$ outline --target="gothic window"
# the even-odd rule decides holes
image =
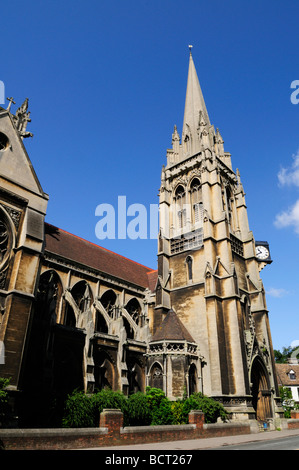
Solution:
[[[95,351],[94,356],[94,360],[95,366],[94,370],[95,382],[95,388],[101,390],[105,388],[113,389],[114,385],[115,369],[112,359],[106,352],[100,349]]]
[[[202,194],[202,190],[200,182],[198,178],[194,178],[191,183],[190,188],[190,198],[192,210],[192,220],[195,225],[200,226],[202,225],[203,219],[203,213]]]
[[[178,211],[178,228],[183,228],[186,224],[186,209],[183,209]]]
[[[187,134],[184,140],[184,151],[187,155],[188,154],[191,152],[191,143],[190,138]]]
[[[139,364],[135,358],[130,358],[127,362],[128,373],[129,393],[129,394],[133,394],[141,391],[143,387],[144,377],[144,372],[141,364]]]
[[[159,389],[163,390],[163,372],[161,367],[160,364],[156,363],[152,366],[151,371],[151,386],[155,388],[159,388]]]
[[[188,256],[186,259],[187,268],[188,278],[189,281],[192,281],[193,277],[193,261],[191,257],[192,256]]]
[[[176,188],[175,196],[176,214],[177,218],[176,227],[180,229],[182,229],[186,224],[186,219],[187,213],[186,215],[185,198],[185,190],[182,185],[179,185],[177,189]]]
[[[196,366],[193,364],[191,364],[189,371],[188,377],[189,381],[189,396],[197,392],[197,373]]]
[[[58,315],[59,303],[61,298],[62,290],[62,285],[60,279],[58,275],[54,270],[49,270],[51,271],[47,271],[41,275],[38,287],[36,309],[38,315],[42,314],[53,318],[54,324]]]
[[[248,330],[250,326],[249,317],[249,309],[250,309],[247,298],[245,296],[244,302],[241,302],[242,314],[243,326],[244,330]]]
[[[160,282],[159,282],[156,289],[156,305],[161,305],[162,301],[162,288]]]
[[[232,223],[232,195],[231,190],[228,185],[224,187],[223,197],[223,201],[224,209],[226,212],[228,219],[229,224],[231,225]]]

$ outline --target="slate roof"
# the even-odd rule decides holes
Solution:
[[[275,367],[276,365],[276,370],[278,382],[278,385],[287,386],[298,386],[299,384],[299,364],[293,364],[289,363],[285,364],[277,364],[276,362]],[[291,370],[295,372],[296,376],[296,378],[294,379],[290,379],[289,374]]]
[[[122,256],[79,237],[47,223],[45,223],[45,251],[54,254],[104,273],[144,288],[149,288],[153,291],[156,283],[157,275],[157,271]]]
[[[154,335],[150,341],[174,340],[181,340],[194,343],[195,342],[191,335],[185,327],[174,311],[170,309],[162,323],[160,327],[158,327]]]

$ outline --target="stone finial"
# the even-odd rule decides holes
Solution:
[[[28,122],[31,122],[30,116],[30,112],[28,112],[28,98],[26,98],[22,105],[18,108],[14,116],[13,115],[15,125],[22,139],[25,138],[29,137],[33,137],[32,133],[26,131],[27,126]]]

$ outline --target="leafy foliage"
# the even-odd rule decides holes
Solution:
[[[68,395],[65,406],[64,416],[62,420],[62,427],[68,427],[72,428],[83,427],[94,427],[94,417],[95,413],[94,400],[88,395],[81,391],[75,390],[72,394]]]
[[[75,390],[72,394],[68,395],[65,405],[64,416],[62,422],[62,427],[97,427],[99,424],[99,416],[104,408],[116,408],[121,410],[125,415],[126,411],[126,405],[127,399],[121,392],[108,389],[103,389],[101,391],[91,395],[86,394],[82,391]]]
[[[294,409],[294,401],[292,398],[292,393],[289,387],[280,387],[279,390],[280,396],[282,400],[282,404],[284,411],[284,417],[286,418],[290,418],[291,416],[291,410]]]
[[[202,410],[205,414],[205,420],[207,423],[216,422],[218,417],[225,421],[227,418],[227,414],[221,404],[214,400],[199,393],[193,394],[189,398],[173,402],[169,400],[161,389],[151,387],[147,387],[146,393],[138,392],[128,397],[124,396],[123,393],[105,389],[92,395],[88,395],[81,391],[75,390],[72,394],[68,396],[65,406],[65,412],[63,420],[63,427],[96,427],[99,423],[99,416],[104,408],[116,408],[121,410],[124,415],[124,426],[175,424],[181,424],[188,423],[188,414],[193,409]]]
[[[184,404],[184,400],[178,400],[171,403],[171,407],[173,418],[173,424],[183,424],[184,422],[183,408]]]
[[[137,392],[137,393],[130,395],[127,401],[126,414],[125,412],[124,421],[125,425],[137,426],[142,425],[146,426],[151,424],[152,415],[148,399],[146,395],[141,392]]]
[[[288,359],[295,353],[295,357],[298,359],[299,359],[299,350],[298,346],[297,346],[293,348],[290,346],[288,347],[283,347],[282,351],[278,350],[274,350],[275,362],[278,363],[288,363]]]
[[[188,415],[191,410],[201,410],[205,415],[205,423],[212,423],[216,422],[219,417],[224,421],[228,420],[228,415],[224,408],[222,404],[221,404],[215,400],[200,393],[195,393],[184,401],[182,409],[183,422],[188,423]]]
[[[9,414],[8,395],[6,388],[9,384],[10,383],[10,379],[0,378],[0,427],[1,427],[5,426],[6,422],[9,418]]]

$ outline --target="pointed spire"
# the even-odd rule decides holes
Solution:
[[[189,58],[189,65],[187,85],[185,105],[183,128],[183,135],[187,134],[186,133],[186,129],[189,128],[194,139],[197,134],[197,130],[199,122],[200,116],[204,119],[206,125],[210,125],[210,122],[206,107],[200,85],[194,63],[191,50],[193,46],[189,46],[190,53]]]

